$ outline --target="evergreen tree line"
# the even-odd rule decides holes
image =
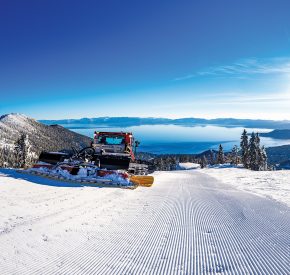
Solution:
[[[4,145],[0,147],[0,167],[22,168],[28,167],[32,165],[37,159],[37,155],[32,149],[31,143],[27,134],[21,134],[19,138],[15,141],[13,145],[7,144]]]
[[[241,163],[245,168],[257,171],[268,170],[267,161],[267,156],[266,152],[265,147],[260,145],[260,138],[258,133],[252,133],[250,139],[246,130],[244,130],[241,136],[240,148],[236,145],[232,148],[231,152],[225,153],[223,148],[220,143],[218,151],[210,150],[198,155],[165,155],[155,156],[151,161],[147,162],[152,168],[152,170],[169,171],[178,169],[178,164],[185,162],[191,162],[200,164],[201,168],[204,168],[210,165],[215,165],[220,164],[229,163],[236,166]]]
[[[268,169],[267,160],[267,154],[264,146],[261,146],[260,142],[260,138],[258,133],[252,133],[249,140],[248,134],[246,130],[244,130],[241,136],[240,150],[236,144],[232,149],[231,152],[226,154],[224,152],[221,143],[215,157],[213,152],[209,162],[205,156],[200,160],[201,168],[205,167],[209,164],[220,164],[229,163],[236,166],[241,163],[245,168],[257,171],[262,171]]]
[[[244,130],[241,137],[241,144],[240,142],[241,149],[241,161],[243,165],[245,168],[257,171],[267,170],[268,169],[267,164],[267,154],[265,148],[265,147],[260,145],[260,138],[258,133],[252,133],[250,138],[249,140],[247,132],[248,131]]]

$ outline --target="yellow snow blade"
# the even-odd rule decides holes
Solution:
[[[137,185],[145,187],[151,187],[154,181],[154,177],[152,176],[144,176],[138,175],[134,175],[130,177],[130,181]]]

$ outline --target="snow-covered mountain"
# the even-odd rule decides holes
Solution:
[[[27,136],[32,146],[32,150],[38,155],[41,151],[49,150],[50,151],[66,149],[71,149],[71,147],[79,148],[83,147],[88,146],[91,141],[91,139],[85,136],[76,133],[57,125],[45,125],[37,121],[22,114],[8,114],[0,117],[0,154],[5,155],[9,154],[13,150],[15,141],[19,138],[21,134],[29,135]]]

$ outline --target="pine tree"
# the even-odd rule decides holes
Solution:
[[[267,164],[267,154],[264,146],[262,146],[260,152],[259,161],[260,159],[259,166],[259,170],[263,170],[263,171],[268,169]]]
[[[252,170],[258,171],[259,169],[259,158],[260,152],[259,154],[260,148],[260,143],[259,145],[260,140],[259,136],[253,132],[250,139],[249,146],[249,156],[250,154],[249,161],[249,168]]]
[[[190,161],[189,158],[188,154],[187,156],[186,154],[184,157],[184,160],[183,160],[185,163]]]
[[[237,145],[236,145],[232,148],[231,157],[231,164],[232,164],[237,166],[239,162],[238,150],[239,152]]]
[[[8,144],[4,144],[1,148],[0,156],[1,160],[0,161],[0,166],[3,167],[7,168],[8,167],[12,167],[15,162],[14,157],[14,155],[11,149]]]
[[[4,167],[4,148],[2,147],[0,147],[0,167]]]
[[[258,133],[254,134],[256,133],[253,132],[250,139],[249,146],[249,168],[256,171],[267,170],[267,154],[264,146],[261,147],[260,144],[260,138]]]
[[[201,168],[205,168],[207,166],[208,162],[204,154],[201,158],[199,164],[200,162],[200,166]]]
[[[249,146],[248,135],[246,129],[244,129],[243,133],[242,133],[240,145],[241,149],[241,153],[242,163],[243,164],[245,168],[249,168]]]
[[[165,162],[162,157],[161,157],[159,161],[159,170],[161,171],[165,171],[166,170],[165,167]]]
[[[263,170],[263,164],[262,149],[260,145],[260,139],[258,131],[255,135],[256,151],[257,156],[256,156],[257,158],[256,163],[256,167],[255,167],[257,171],[262,170]]]
[[[255,135],[255,140],[257,147],[261,148],[260,147],[260,139],[258,131]]]
[[[21,134],[19,138],[16,141],[14,146],[14,150],[15,162],[13,165],[14,167],[19,168],[23,168],[25,165],[26,152],[25,147],[25,135],[23,134]]]
[[[215,155],[213,151],[214,150],[210,150],[210,165],[214,165],[215,163]]]
[[[27,135],[25,135],[24,143],[25,145],[25,163],[24,161],[25,166],[29,166],[33,164],[33,163],[37,158],[37,156],[35,152],[33,152],[31,142],[30,144],[29,136]]]
[[[217,163],[220,164],[224,164],[224,159],[225,161],[224,155],[223,148],[221,144],[220,143],[219,147],[217,159]]]

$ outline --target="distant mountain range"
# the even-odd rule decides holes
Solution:
[[[161,118],[157,118],[123,117],[98,117],[94,118],[69,119],[55,120],[40,120],[40,122],[48,125],[55,124],[59,124],[63,125],[70,124],[76,124],[83,125],[88,128],[90,124],[94,125],[97,124],[101,126],[124,127],[144,125],[172,125],[190,126],[207,125],[211,125],[229,127],[261,128],[274,129],[290,129],[290,120],[277,121],[273,120],[257,120],[245,119],[223,118],[212,119],[192,118],[181,118],[177,119]]]

